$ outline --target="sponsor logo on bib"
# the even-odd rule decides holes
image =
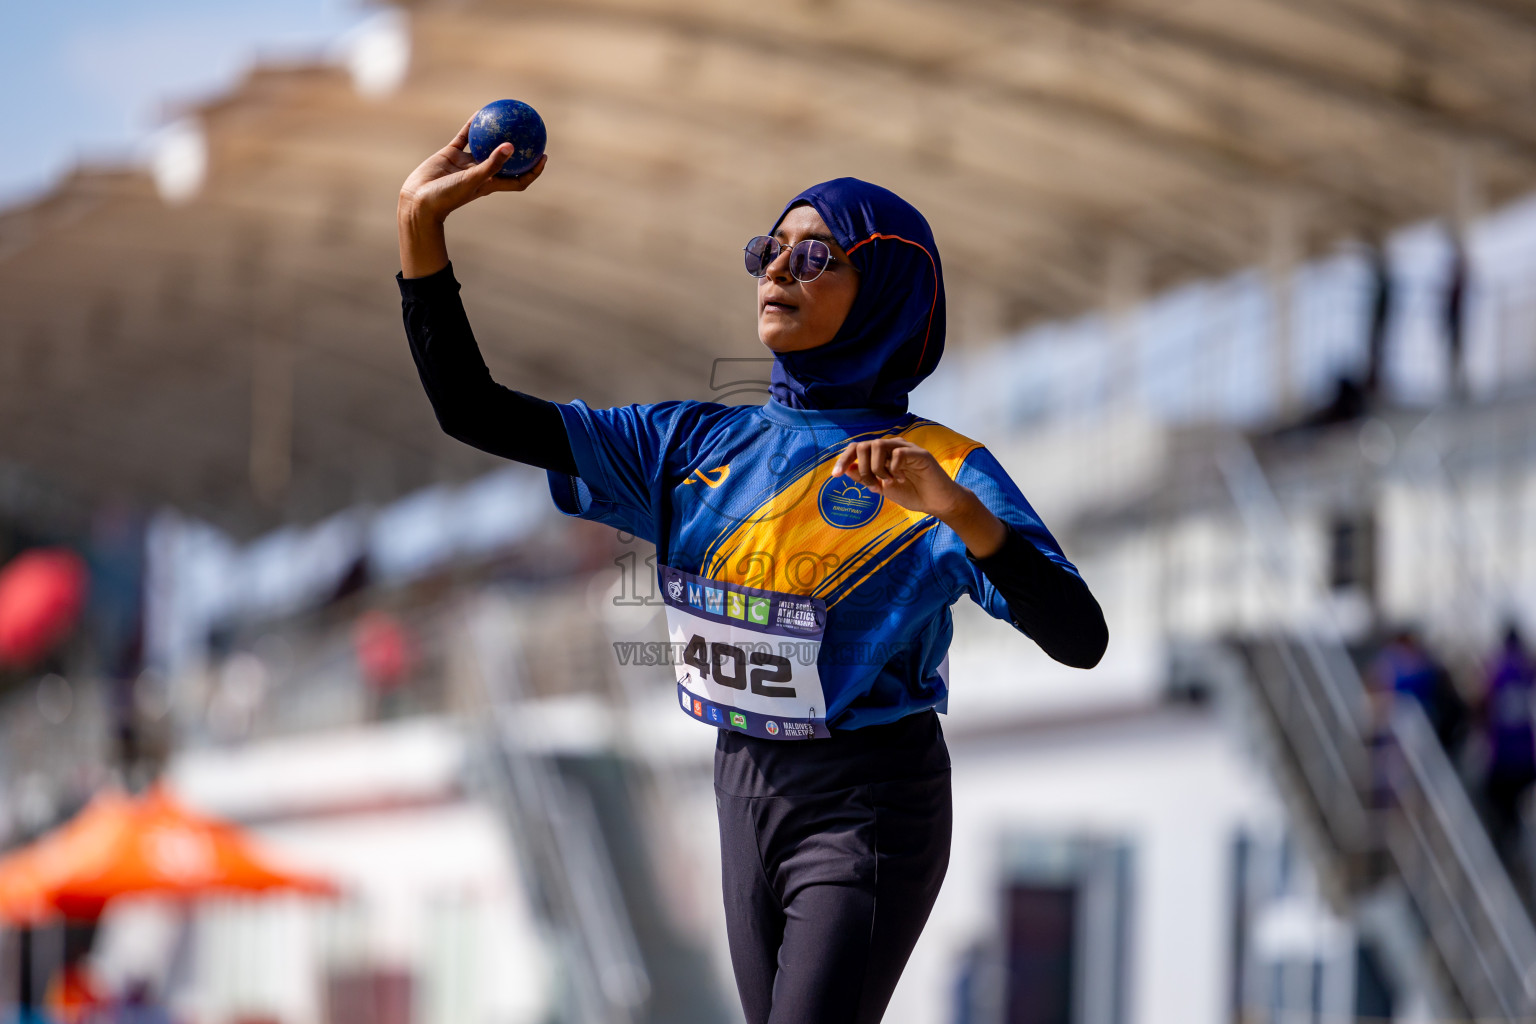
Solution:
[[[746,716],[737,712],[731,712],[730,716],[731,724],[734,727],[745,729],[747,726]]]
[[[769,618],[770,599],[763,597],[753,597],[747,599],[747,619],[755,624],[762,625],[768,624]]]
[[[765,723],[765,730],[771,735],[776,736],[780,731],[777,722],[770,720]]]
[[[745,618],[746,597],[737,591],[729,591],[726,595],[726,613],[729,617],[739,619]]]

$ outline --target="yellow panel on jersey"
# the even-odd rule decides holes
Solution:
[[[705,554],[702,575],[747,586],[824,598],[831,607],[938,523],[936,519],[874,496],[879,507],[871,513],[869,492],[857,487],[840,488],[832,482],[831,470],[845,443],[782,483],[753,512],[715,542]],[[918,419],[897,435],[927,449],[952,477],[979,443],[933,421]],[[839,526],[838,519],[858,525]]]

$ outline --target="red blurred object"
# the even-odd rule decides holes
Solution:
[[[0,922],[37,923],[59,915],[76,920],[95,920],[112,898],[132,893],[187,898],[214,893],[295,891],[320,896],[336,896],[338,889],[330,880],[278,866],[248,834],[234,825],[193,812],[179,803],[164,788],[156,787],[138,798],[110,790],[98,794],[75,818],[37,841],[0,859]]]
[[[104,991],[94,977],[85,963],[74,963],[66,966],[52,979],[45,997],[45,1002],[51,1011],[53,1019],[65,1024],[84,1024],[100,1020],[99,1014],[108,1004]]]
[[[370,611],[361,616],[356,627],[354,638],[357,658],[366,681],[375,689],[387,691],[399,687],[414,665],[414,647],[406,627],[395,617],[384,612]]]
[[[32,549],[16,557],[0,573],[0,663],[23,667],[34,664],[61,642],[75,626],[83,609],[88,585],[88,574],[84,559],[65,548]]]

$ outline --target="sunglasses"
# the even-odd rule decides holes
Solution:
[[[768,268],[785,248],[790,249],[789,269],[792,276],[803,284],[817,279],[835,260],[827,243],[814,239],[805,239],[790,248],[768,235],[760,235],[751,239],[744,248],[746,271],[755,278],[762,278],[767,272]]]

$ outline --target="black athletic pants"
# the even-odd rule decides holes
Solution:
[[[748,1024],[872,1024],[880,1020],[936,898],[948,864],[952,821],[949,758],[935,711],[923,711],[890,724],[834,733],[831,739],[793,742],[764,740],[721,729],[715,759],[715,785],[722,851],[724,900],[733,970]]]

